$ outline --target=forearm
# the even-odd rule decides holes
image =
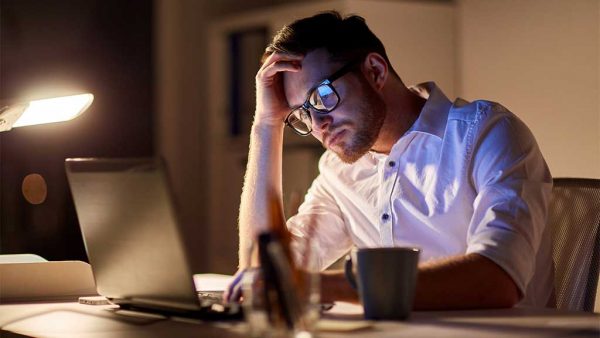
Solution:
[[[321,303],[332,303],[335,301],[343,301],[355,303],[359,302],[358,292],[352,288],[348,281],[346,280],[344,272],[340,270],[334,270],[330,271],[325,271],[321,272]]]
[[[439,310],[485,308],[501,308],[512,307],[519,299],[518,290],[513,280],[503,269],[487,258],[477,254],[469,254],[467,255],[451,257],[426,263],[420,265],[415,295],[414,306],[415,310]]]
[[[239,268],[245,268],[250,262],[250,251],[251,243],[258,233],[268,229],[269,212],[270,204],[274,195],[282,205],[282,173],[283,122],[281,125],[255,124],[252,128],[248,160],[241,199],[239,215],[239,238],[240,242],[239,253]]]
[[[470,254],[442,259],[422,264],[419,267],[414,303],[414,310],[444,310],[486,308],[503,308],[513,306],[518,300],[518,289],[508,274],[502,269],[490,260],[477,254]],[[346,280],[343,271],[326,271],[321,273],[322,287],[321,285],[322,302],[328,302],[339,301],[358,302],[358,294]]]

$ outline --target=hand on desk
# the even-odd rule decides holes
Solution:
[[[246,269],[239,269],[234,276],[232,280],[225,290],[223,294],[223,300],[226,304],[233,302],[240,302],[242,297],[242,280]]]

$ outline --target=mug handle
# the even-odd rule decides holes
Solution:
[[[344,266],[344,270],[345,276],[347,280],[353,289],[355,290],[357,289],[357,285],[353,270],[353,264],[352,260],[351,255],[347,255],[346,258]]]

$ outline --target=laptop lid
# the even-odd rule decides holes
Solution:
[[[201,308],[194,288],[192,274],[179,228],[175,210],[162,162],[158,159],[118,159],[77,158],[65,160],[67,176],[84,240],[86,251],[93,270],[98,292],[118,304],[129,304],[147,307],[193,310]]]

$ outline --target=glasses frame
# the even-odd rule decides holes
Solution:
[[[341,100],[340,96],[333,85],[333,82],[350,72],[355,66],[359,64],[359,61],[355,61],[347,64],[311,88],[308,92],[307,97],[303,104],[295,107],[289,112],[284,121],[285,124],[298,134],[302,136],[306,136],[312,134],[312,118],[310,112],[311,109],[318,113],[325,115],[331,112],[337,108]],[[327,110],[315,108],[309,101],[316,89],[324,85],[328,86],[337,97],[337,101],[333,107]],[[303,132],[295,128],[289,121],[289,119],[296,110],[300,110],[307,115],[310,122],[308,125],[309,129],[307,132]]]

